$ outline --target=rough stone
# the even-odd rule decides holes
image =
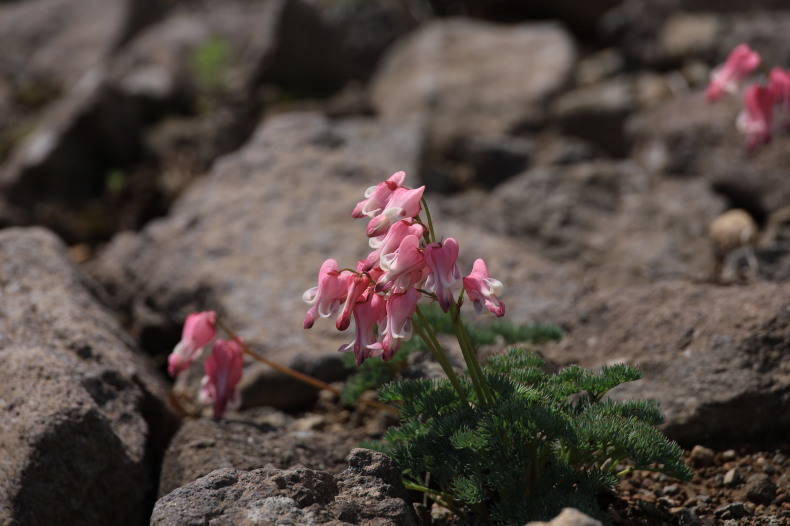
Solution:
[[[595,367],[608,363],[624,362],[639,366],[644,373],[642,380],[620,386],[610,394],[616,398],[652,398],[659,401],[667,419],[662,429],[671,437],[685,443],[701,441],[709,437],[720,439],[745,439],[788,429],[787,407],[790,402],[786,355],[790,328],[789,288],[786,284],[756,283],[746,287],[720,287],[711,285],[674,282],[592,294],[578,302],[571,311],[546,316],[565,328],[566,334],[561,342],[542,346],[541,350],[552,361]]]
[[[347,453],[360,441],[358,437],[335,432],[325,433],[315,431],[278,427],[248,419],[243,414],[241,419],[216,422],[208,419],[186,420],[172,440],[164,457],[161,475],[159,493],[162,496],[219,468],[232,468],[240,470],[249,470],[271,466],[281,469],[288,469],[300,465],[308,468],[336,473],[345,469]]]
[[[777,486],[772,480],[770,476],[766,474],[753,474],[747,480],[744,490],[748,500],[757,504],[770,504],[776,498],[777,490]]]
[[[417,525],[417,519],[412,507],[403,498],[405,490],[400,482],[399,473],[390,460],[376,452],[356,449],[351,452],[349,469],[334,477],[328,473],[304,468],[281,470],[269,467],[246,472],[227,468],[217,470],[168,494],[157,502],[151,520],[151,526],[177,525],[232,524],[256,525],[279,524],[329,525],[334,524],[374,524],[384,526]],[[397,485],[393,486],[389,481],[393,478]]]
[[[505,26],[459,19],[452,19],[428,24],[396,44],[385,58],[373,81],[371,96],[374,107],[383,115],[393,117],[416,114],[425,118],[430,131],[429,142],[440,150],[459,137],[481,135],[500,135],[520,126],[545,118],[545,102],[569,81],[575,58],[574,46],[569,36],[560,26],[552,24],[528,24]]]
[[[2,300],[0,307],[0,351],[4,365],[0,378],[0,405],[5,416],[0,439],[0,448],[4,453],[0,466],[0,523],[35,525],[65,523],[78,525],[117,524],[137,526],[144,521],[155,490],[155,466],[175,425],[163,401],[167,389],[145,358],[137,353],[110,312],[92,294],[99,289],[86,280],[70,262],[65,248],[52,234],[41,229],[6,229],[0,233],[0,257]]]

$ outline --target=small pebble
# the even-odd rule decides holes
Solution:
[[[722,455],[723,460],[728,461],[732,461],[736,459],[737,457],[737,452],[734,450],[730,449],[723,452]]]
[[[737,468],[732,468],[724,475],[723,482],[725,486],[731,487],[735,487],[743,481],[743,478],[740,472]]]
[[[750,514],[742,502],[735,502],[716,509],[714,513],[717,518],[722,519],[740,519]]]
[[[714,461],[714,456],[715,454],[713,450],[700,445],[695,445],[691,451],[690,456],[691,463],[695,467],[704,467],[712,465]]]
[[[776,498],[777,486],[767,474],[756,474],[749,477],[746,483],[745,491],[747,499],[757,504],[770,504]]]
[[[679,491],[679,486],[675,484],[671,485],[668,485],[664,487],[662,491],[666,495],[676,495]]]

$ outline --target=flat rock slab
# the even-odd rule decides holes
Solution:
[[[327,319],[307,331],[302,328],[306,306],[302,299],[304,291],[315,286],[319,265],[330,256],[349,268],[370,251],[364,233],[365,221],[351,219],[351,211],[368,186],[378,183],[399,169],[415,175],[419,156],[420,128],[411,124],[357,120],[334,123],[314,114],[289,114],[276,117],[264,123],[244,150],[224,158],[207,177],[190,187],[166,219],[155,222],[139,234],[124,234],[117,237],[93,268],[94,275],[105,284],[120,307],[131,313],[135,332],[153,352],[168,353],[177,340],[184,317],[193,310],[215,309],[224,321],[267,357],[330,381],[342,373],[337,347],[354,339],[352,331],[339,333]],[[462,272],[469,273],[474,258],[485,257],[491,269],[506,285],[511,298],[537,297],[533,306],[549,300],[529,276],[555,276],[558,270],[528,252],[526,248],[465,224],[446,222],[437,215],[438,229],[446,237],[457,237],[462,247]],[[291,406],[315,395],[302,384],[269,375],[260,380],[247,373],[243,395],[247,405]],[[529,316],[526,299],[515,310],[523,320]],[[407,186],[419,186],[414,175],[407,175]]]
[[[541,347],[547,358],[560,363],[579,363],[590,368],[622,361],[639,367],[645,373],[642,380],[618,387],[612,394],[614,398],[652,398],[659,401],[666,417],[663,429],[670,437],[689,444],[707,440],[747,439],[790,428],[790,285],[769,283],[728,287],[677,282],[630,288],[591,295],[570,310],[555,317],[567,331],[562,341]]]
[[[269,467],[245,472],[229,468],[219,469],[170,493],[157,502],[151,520],[151,526],[211,526],[225,524],[236,524],[248,526],[277,524],[310,525],[369,524],[380,526],[411,526],[419,524],[412,507],[406,500],[406,492],[400,481],[400,473],[389,458],[378,452],[355,448],[350,455],[348,469],[334,477],[328,473],[305,468],[282,470]]]
[[[68,260],[66,248],[50,233],[42,229],[8,229],[0,232],[0,353],[4,364],[0,377],[0,408],[4,416],[0,440],[0,523],[35,525],[67,524],[82,525],[110,524],[139,525],[146,515],[152,490],[151,460],[161,453],[173,427],[164,403],[165,385],[142,356],[138,356],[111,313],[92,296],[90,285]]]

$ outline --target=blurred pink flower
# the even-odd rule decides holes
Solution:
[[[738,128],[747,135],[747,149],[752,152],[758,145],[770,142],[772,133],[771,129],[774,100],[773,91],[767,87],[753,84],[746,88],[743,97],[744,108],[740,114],[737,121]]]
[[[346,297],[347,291],[347,272],[340,273],[337,261],[333,259],[326,259],[320,268],[318,276],[318,286],[307,290],[303,295],[303,300],[312,307],[307,311],[303,324],[305,329],[311,328],[318,316],[325,318],[335,314]]]
[[[226,341],[219,339],[214,342],[211,355],[204,362],[205,375],[202,381],[200,393],[200,401],[205,404],[213,404],[213,418],[217,420],[223,417],[227,410],[238,407],[240,400],[237,385],[242,377],[243,351],[241,344],[235,340]]]
[[[342,352],[353,351],[355,355],[357,365],[361,365],[365,359],[382,354],[381,350],[371,348],[376,342],[375,329],[377,324],[384,319],[386,313],[385,308],[385,301],[380,295],[370,292],[365,299],[356,303],[353,309],[353,314],[355,323],[356,337],[353,341],[341,347],[337,350]]]
[[[788,120],[786,124],[790,124],[790,72],[777,67],[771,69],[769,76],[769,88],[773,95],[775,103],[781,105],[784,110],[785,115]]]
[[[724,64],[714,69],[711,73],[711,79],[705,93],[706,99],[710,102],[714,102],[719,100],[727,93],[734,93],[742,81],[760,65],[761,60],[758,54],[751,49],[747,44],[743,43],[734,48],[727,58]]]
[[[452,287],[462,278],[457,263],[459,248],[457,241],[451,237],[441,243],[432,243],[427,245],[424,250],[425,261],[430,271],[425,284],[425,289],[430,292],[434,292],[443,311],[447,312],[453,297]]]
[[[505,312],[505,305],[499,298],[503,290],[503,286],[501,282],[490,277],[485,262],[481,259],[477,259],[474,263],[472,271],[469,276],[463,278],[463,284],[468,296],[473,302],[475,310],[478,314],[482,312],[483,306],[498,317],[504,316]]]
[[[168,373],[174,377],[186,370],[198,355],[204,346],[211,342],[216,335],[216,313],[212,311],[205,311],[187,315],[182,332],[182,338],[168,357]]]

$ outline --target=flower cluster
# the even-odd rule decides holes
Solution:
[[[213,418],[220,419],[228,409],[238,407],[240,400],[237,386],[242,376],[243,354],[242,344],[236,339],[224,340],[215,338],[217,333],[215,312],[210,311],[189,314],[185,321],[182,333],[182,338],[168,358],[168,373],[174,377],[184,371],[200,356],[202,349],[214,340],[211,353],[204,362],[205,375],[201,381],[200,401],[207,405],[213,405]]]
[[[775,66],[769,72],[767,85],[752,83],[745,88],[743,95],[743,109],[737,120],[737,127],[747,136],[747,148],[752,152],[758,145],[769,143],[774,131],[774,113],[777,107],[784,115],[784,127],[790,126],[790,71]],[[730,54],[724,64],[714,69],[711,74],[711,80],[705,92],[706,99],[711,102],[719,101],[727,94],[733,94],[749,75],[759,67],[761,62],[760,56],[745,44],[740,44]]]
[[[422,295],[438,302],[445,312],[459,308],[465,291],[478,313],[484,308],[501,317],[505,312],[505,306],[499,298],[503,289],[501,282],[490,277],[485,262],[478,258],[469,276],[462,278],[457,265],[459,246],[454,238],[436,241],[429,215],[426,210],[427,224],[418,216],[422,210],[424,186],[414,189],[404,187],[405,172],[397,172],[385,181],[368,189],[363,200],[358,203],[351,214],[353,218],[368,218],[366,232],[372,252],[353,269],[341,269],[335,259],[327,259],[320,268],[317,286],[306,291],[302,297],[310,306],[304,320],[304,328],[309,329],[318,317],[325,318],[337,315],[336,328],[341,331],[348,329],[352,315],[355,322],[356,336],[352,342],[340,347],[339,351],[353,351],[358,365],[371,356],[388,360],[397,352],[401,344],[412,336],[412,318]],[[453,293],[462,282],[463,287],[457,301]]]

